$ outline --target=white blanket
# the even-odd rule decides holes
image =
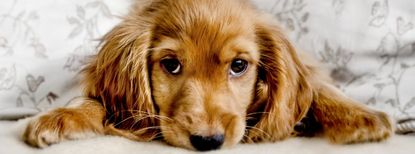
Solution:
[[[15,122],[0,121],[0,154],[22,154],[26,153],[57,154],[125,154],[138,153],[171,154],[194,153],[196,152],[170,146],[160,142],[145,143],[132,141],[124,138],[112,136],[107,136],[75,141],[69,141],[54,145],[44,149],[38,149],[27,146],[20,138],[28,120],[26,119]],[[220,153],[239,154],[243,153],[268,154],[339,154],[369,154],[373,153],[378,154],[413,154],[415,149],[415,136],[395,136],[386,141],[378,143],[371,143],[348,145],[336,145],[328,143],[327,140],[320,138],[293,138],[274,143],[246,144],[240,144],[233,148],[229,149],[223,149],[206,153]]]

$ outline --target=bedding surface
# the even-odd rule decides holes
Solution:
[[[101,154],[129,154],[134,153],[169,154],[196,153],[196,152],[170,146],[160,142],[145,143],[132,141],[124,138],[109,136],[99,137],[90,139],[64,142],[41,150],[29,147],[22,142],[20,138],[28,119],[24,119],[17,122],[4,121],[0,121],[0,154],[57,154],[90,154],[94,153]],[[248,144],[240,144],[233,148],[209,152],[203,152],[207,154],[214,153],[219,153],[240,154],[244,153],[267,154],[348,154],[412,154],[414,151],[415,143],[414,136],[394,136],[388,141],[377,143],[370,143],[350,145],[334,145],[321,138],[293,138],[274,143]]]

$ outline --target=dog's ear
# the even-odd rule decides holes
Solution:
[[[259,140],[272,141],[282,139],[289,136],[293,131],[294,125],[306,115],[312,101],[313,95],[312,89],[308,80],[309,73],[305,65],[301,63],[299,58],[293,46],[282,33],[277,26],[264,22],[256,26],[257,42],[259,45],[261,55],[260,60],[257,85],[255,98],[248,110],[247,124],[249,130],[246,141],[261,141]]]
[[[275,141],[289,136],[296,132],[294,130],[295,125],[303,119],[312,121],[305,129],[313,129],[305,132],[298,132],[312,135],[316,133],[321,133],[335,143],[345,143],[358,142],[372,140],[382,140],[393,134],[393,128],[390,121],[385,113],[376,111],[368,108],[347,97],[338,89],[332,85],[331,80],[327,73],[316,67],[319,64],[303,55],[300,59],[298,54],[292,45],[280,31],[278,27],[268,22],[264,22],[257,25],[257,41],[259,45],[261,54],[258,79],[255,98],[248,111],[247,124],[249,129],[245,139],[247,142],[264,140],[267,141]]]
[[[153,118],[156,112],[152,102],[148,66],[148,49],[150,45],[151,35],[150,29],[147,25],[131,19],[128,19],[123,22],[111,30],[108,34],[104,36],[99,53],[94,57],[88,66],[84,69],[85,81],[85,92],[87,96],[98,99],[103,104],[107,112],[107,119],[106,123],[114,125],[114,127],[128,129],[134,128],[136,130],[157,125],[157,120]],[[147,131],[153,131],[149,129]]]

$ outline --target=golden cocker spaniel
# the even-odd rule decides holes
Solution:
[[[231,147],[240,142],[278,141],[292,136],[305,135],[309,136],[321,134],[335,143],[349,143],[382,140],[392,135],[392,125],[386,114],[368,108],[355,102],[333,86],[329,78],[314,61],[299,53],[270,16],[259,11],[246,0],[141,0],[134,5],[127,17],[104,37],[98,53],[83,70],[83,85],[85,89],[85,97],[74,100],[68,107],[56,109],[39,115],[32,119],[24,134],[25,141],[34,146],[43,147],[66,140],[78,139],[107,134],[123,136],[130,139],[141,141],[161,139],[172,145],[202,151]]]

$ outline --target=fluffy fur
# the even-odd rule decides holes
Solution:
[[[159,138],[164,139],[168,144],[195,150],[189,140],[190,135],[208,136],[223,133],[225,138],[222,147],[231,147],[240,142],[276,141],[300,134],[304,131],[313,130],[310,134],[322,134],[335,143],[351,143],[387,139],[392,133],[392,126],[385,113],[372,110],[357,103],[345,96],[333,86],[328,76],[317,67],[316,62],[298,53],[271,17],[255,9],[248,1],[242,0],[141,0],[132,9],[126,18],[104,37],[99,53],[93,57],[84,70],[85,97],[76,100],[72,107],[53,110],[35,117],[27,128],[24,137],[29,144],[40,147],[70,139],[76,139],[105,134],[118,135],[140,141],[148,141]],[[160,63],[166,57],[179,59],[183,69],[179,75],[168,74]],[[234,77],[229,74],[230,63],[237,58],[246,60],[248,64],[247,70],[242,76]],[[309,123],[303,119],[313,119]]]

